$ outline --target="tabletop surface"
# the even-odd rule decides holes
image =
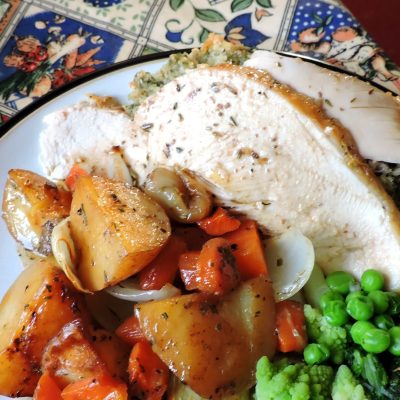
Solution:
[[[4,123],[29,104],[47,93],[91,72],[123,60],[134,58],[140,55],[175,49],[199,46],[212,31],[221,34],[229,41],[263,49],[281,50],[309,56],[325,61],[372,80],[394,91],[398,91],[400,84],[400,71],[394,62],[370,36],[357,19],[339,0],[96,0],[0,0],[0,123]],[[357,4],[357,0],[347,0],[348,4]]]

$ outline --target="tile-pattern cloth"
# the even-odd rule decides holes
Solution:
[[[400,86],[400,70],[369,36],[353,15],[337,0],[104,0],[0,0],[0,123],[7,120],[36,99],[52,90],[86,74],[120,61],[155,52],[200,46],[210,32],[221,34],[229,41],[259,48],[293,52],[323,60],[375,81],[397,93]]]

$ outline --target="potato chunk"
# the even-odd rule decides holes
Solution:
[[[71,200],[71,193],[58,188],[52,183],[41,176],[29,171],[14,169],[9,171],[8,178],[4,191],[3,202],[3,217],[11,234],[25,248],[45,256],[51,253],[50,237],[52,229],[56,224],[69,215]]]
[[[77,181],[71,207],[71,234],[80,255],[78,273],[80,280],[86,288],[92,291],[96,291],[115,284],[123,280],[137,272],[149,263],[159,252],[167,241],[171,231],[169,220],[163,209],[140,190],[120,182],[98,177],[82,176]]]
[[[55,336],[65,324],[79,317],[87,319],[82,298],[75,290],[61,270],[47,261],[42,261],[24,270],[5,295],[0,304],[0,394],[8,396],[27,396],[32,395],[40,375],[40,367],[43,350],[51,338]]]
[[[192,294],[155,302],[151,302],[136,306],[135,311],[145,335],[153,344],[153,349],[175,374],[181,380],[188,384],[195,392],[204,397],[219,397],[238,393],[254,384],[254,373],[257,360],[263,355],[273,357],[276,345],[275,328],[275,304],[270,282],[261,277],[244,282],[235,290],[220,300],[204,294]]]

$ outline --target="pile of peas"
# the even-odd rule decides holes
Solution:
[[[370,268],[363,273],[360,283],[356,281],[352,275],[343,271],[333,272],[326,277],[326,282],[329,289],[321,296],[320,307],[327,321],[334,326],[346,326],[349,330],[352,340],[363,348],[366,352],[378,354],[387,351],[396,356],[400,356],[400,326],[396,326],[393,318],[400,313],[400,298],[396,293],[383,290],[384,284],[384,277],[380,272]],[[313,343],[306,346],[303,356],[307,364],[319,364],[329,358],[329,349],[322,345]]]

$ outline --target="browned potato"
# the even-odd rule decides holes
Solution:
[[[32,172],[24,170],[13,169],[9,171],[8,178],[4,192],[2,209],[4,218],[8,228],[13,237],[27,249],[43,255],[49,255],[51,252],[50,237],[53,227],[64,218],[69,215],[71,200],[71,193],[67,191],[57,188],[54,184],[42,177]]]
[[[275,328],[275,305],[271,284],[265,278],[261,277],[244,282],[234,291],[220,300],[203,294],[192,294],[155,302],[151,302],[136,306],[136,314],[147,339],[152,342],[154,350],[178,378],[190,386],[195,392],[204,397],[219,397],[238,393],[254,384],[254,374],[257,360],[263,355],[273,357],[276,345]]]
[[[51,338],[55,336],[65,324],[79,317],[88,318],[84,308],[83,300],[75,290],[61,270],[47,261],[42,261],[24,270],[6,294],[0,304],[0,394],[8,396],[27,396],[32,395],[40,375],[40,367],[43,350]]]
[[[167,241],[171,230],[169,220],[163,209],[140,190],[120,182],[98,177],[83,176],[78,179],[73,197],[71,208],[71,233],[80,257],[78,272],[79,278],[85,288],[91,291],[96,291],[115,284],[136,273],[149,263],[159,252]]]
[[[79,318],[64,325],[58,335],[50,340],[44,351],[41,364],[42,368],[42,372],[48,371],[56,380],[59,387],[63,388],[69,384],[79,380],[92,377],[107,372],[106,366],[94,349],[91,343],[85,336],[83,323]]]

